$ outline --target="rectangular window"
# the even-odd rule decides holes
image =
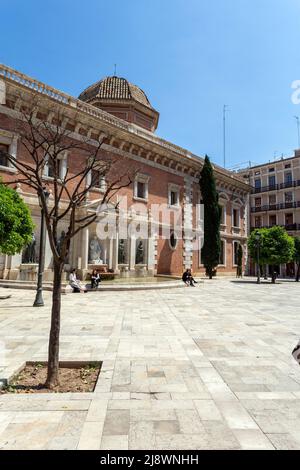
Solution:
[[[170,191],[170,205],[175,206],[177,206],[179,202],[179,195],[177,191]]]
[[[285,195],[285,202],[288,203],[293,202],[293,193],[291,192],[286,192]]]
[[[274,194],[275,195],[270,195],[269,198],[269,205],[275,205],[276,203],[276,195]]]
[[[285,225],[289,226],[293,224],[293,214],[288,213],[290,214],[285,214]]]
[[[275,188],[276,184],[276,179],[275,175],[271,175],[273,176],[269,176],[269,187],[272,188],[270,189]]]
[[[100,186],[100,172],[96,170],[92,170],[91,183],[92,186],[96,188],[99,188]]]
[[[271,168],[269,168],[269,173],[276,171],[275,170],[275,168],[273,167]]]
[[[261,187],[261,179],[259,178],[260,179],[255,179],[255,189],[260,189]]]
[[[148,194],[149,176],[141,174],[138,174],[134,182],[134,198],[140,199],[143,200],[147,200],[148,198]]]
[[[262,217],[259,216],[255,217],[255,228],[261,228],[261,218]]]
[[[0,165],[3,166],[9,166],[8,158],[7,157],[4,153],[3,155],[2,152],[9,154],[9,146],[5,144],[1,144],[0,142]]]
[[[100,170],[92,170],[91,185],[95,188],[105,190],[106,186],[105,182],[105,178]]]
[[[219,262],[220,265],[224,265],[225,263],[225,258],[224,254],[225,255],[224,251],[225,247],[225,243],[222,239],[221,242],[221,246]]]
[[[143,182],[138,181],[137,184],[137,197],[143,199],[145,199],[146,196],[145,191],[145,183]]]
[[[221,206],[221,224],[226,225],[226,208],[225,206]]]
[[[237,209],[233,209],[233,226],[235,227],[239,227],[239,210]]]
[[[288,184],[292,183],[292,172],[286,172],[284,176],[285,183]]]
[[[260,207],[261,205],[261,198],[255,198],[255,207]]]
[[[238,242],[234,242],[233,248],[234,248],[233,258],[233,262],[235,266],[238,264],[238,248],[239,244]]]
[[[47,172],[47,176],[53,178],[54,176],[54,169],[53,162],[49,157],[47,164],[48,171]]]
[[[271,227],[276,225],[277,224],[276,215],[271,215],[269,218],[269,224]]]

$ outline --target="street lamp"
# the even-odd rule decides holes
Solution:
[[[38,277],[36,296],[33,306],[36,307],[40,307],[44,306],[44,303],[42,293],[42,289],[43,277],[45,261],[45,245],[46,233],[45,216],[43,208],[41,208],[41,220],[40,237],[39,254]],[[47,203],[50,194],[45,187],[43,191],[46,202]]]
[[[258,231],[255,237],[256,241],[257,253],[257,284],[259,284],[261,283],[260,274],[260,253],[261,237],[261,233],[259,232]]]

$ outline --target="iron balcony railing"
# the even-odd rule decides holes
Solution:
[[[296,187],[300,186],[300,180],[295,180],[291,181],[288,181],[283,183],[270,185],[267,186],[253,187],[251,192],[253,193],[251,194],[257,194],[266,192],[271,191],[284,189]]]
[[[262,205],[253,207],[251,207],[251,212],[253,213],[269,211],[274,211],[278,210],[287,209],[299,208],[300,206],[300,201],[294,201],[292,202],[287,202],[275,204]]]
[[[300,224],[294,223],[295,224],[279,225],[284,228],[288,231],[300,231]],[[272,225],[268,225],[270,226],[265,225],[258,227],[253,227],[252,226],[251,231],[262,228],[271,228],[274,226],[279,226],[276,224]]]

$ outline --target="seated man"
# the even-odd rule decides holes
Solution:
[[[195,287],[195,284],[198,282],[193,278],[191,269],[187,269],[183,274],[182,279],[183,281],[186,285],[187,286]]]
[[[73,293],[87,292],[87,291],[86,287],[82,287],[82,286],[80,282],[77,278],[76,273],[76,269],[74,269],[70,272],[69,279],[69,283],[73,290]]]

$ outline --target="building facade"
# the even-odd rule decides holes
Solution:
[[[204,159],[155,135],[160,115],[152,106],[145,93],[138,87],[119,77],[107,77],[84,90],[77,99],[42,83],[8,67],[0,65],[0,146],[17,160],[26,158],[23,146],[16,129],[23,103],[29,102],[37,95],[42,98],[41,111],[37,113],[37,119],[45,119],[50,125],[53,121],[53,105],[59,108],[64,117],[61,125],[66,126],[74,140],[88,138],[91,145],[97,145],[99,139],[103,139],[102,152],[120,160],[126,158],[135,174],[134,180],[130,186],[119,190],[112,201],[120,204],[117,223],[127,226],[142,223],[148,227],[149,237],[136,235],[125,237],[117,231],[115,237],[99,238],[101,221],[86,228],[72,240],[69,257],[66,261],[66,272],[73,267],[78,268],[83,279],[94,266],[102,265],[122,276],[180,275],[185,268],[192,268],[195,274],[204,272],[201,260],[201,243],[195,243],[201,234],[199,228],[201,196],[199,186],[199,177]],[[214,165],[216,181],[222,213],[221,237],[222,241],[222,251],[218,273],[230,275],[236,272],[236,256],[238,245],[242,244],[245,260],[247,256],[246,242],[249,229],[249,215],[248,211],[250,187],[240,176]],[[35,225],[36,252],[38,248],[40,229],[40,208],[36,194],[25,185],[14,183],[17,173],[15,167],[2,158],[0,162],[0,175],[4,181],[11,182],[30,208]],[[0,253],[0,278],[34,280],[37,268],[24,260],[24,255],[7,256]],[[79,153],[66,153],[60,163],[60,172],[76,173],[76,169],[81,168],[85,161]],[[85,205],[80,210],[86,213],[94,210],[93,203],[99,201],[108,183],[102,180],[96,181],[90,191]],[[52,254],[47,239],[46,244],[45,278],[51,280]],[[172,230],[177,213],[181,214],[180,236]],[[164,205],[167,215],[162,221],[152,208]],[[43,177],[51,189],[51,169],[46,163]],[[168,237],[161,236],[165,228],[169,228]],[[60,227],[62,234],[66,227],[66,221]],[[126,198],[126,206],[121,204]]]
[[[293,157],[287,158],[264,164],[251,167],[239,172],[252,187],[250,201],[250,225],[251,229],[260,228],[268,228],[276,225],[283,226],[291,236],[300,236],[300,150],[296,150]],[[294,276],[294,263],[278,267],[281,276]]]

